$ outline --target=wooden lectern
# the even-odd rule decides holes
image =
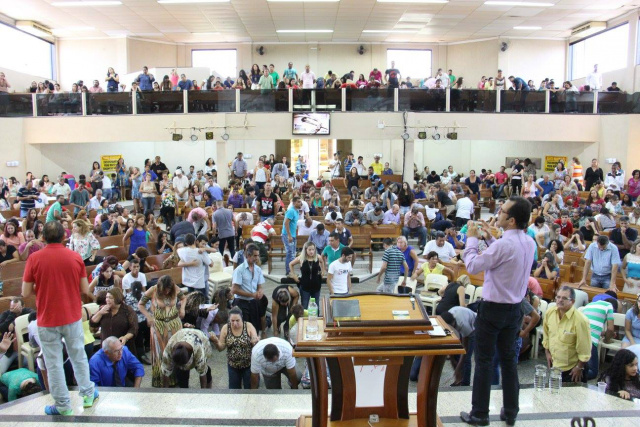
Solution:
[[[369,415],[377,414],[381,420],[374,427],[397,426],[437,427],[442,425],[436,413],[439,382],[446,356],[466,353],[457,337],[450,332],[451,328],[438,317],[433,318],[445,331],[444,336],[433,336],[434,327],[420,299],[409,295],[362,293],[341,297],[323,298],[323,319],[319,319],[319,340],[310,340],[306,335],[307,318],[298,324],[298,343],[294,351],[294,356],[307,358],[311,381],[312,403],[312,416],[303,415],[298,419],[297,427],[338,427],[367,426]],[[332,316],[332,302],[339,299],[355,299],[359,301],[361,316],[359,320],[335,322]],[[415,356],[422,357],[417,388],[417,414],[409,414],[408,395],[409,373]],[[330,374],[332,395],[331,414],[328,410],[328,390],[327,367]]]

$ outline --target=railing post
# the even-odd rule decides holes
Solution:
[[[86,116],[87,114],[87,93],[85,92],[81,92],[81,98],[82,112],[82,116]]]
[[[550,96],[550,92],[549,90],[545,90],[545,113],[550,113],[550,100],[551,100]]]
[[[186,114],[189,112],[188,109],[188,93],[187,89],[182,91],[183,95],[183,113]]]
[[[36,93],[32,93],[31,95],[32,99],[32,111],[33,117],[37,117],[37,95]]]
[[[346,88],[342,88],[341,91],[341,103],[342,101],[341,110],[342,112],[346,112]]]
[[[597,90],[593,92],[594,99],[593,102],[593,114],[598,114],[598,105],[599,95],[598,97],[599,92]]]
[[[450,86],[447,86],[445,90],[445,110],[446,112],[450,112],[451,111],[450,106]]]
[[[131,94],[132,106],[132,115],[136,115],[138,114],[137,109],[137,102],[138,92],[132,91],[129,93]]]
[[[394,112],[398,112],[399,110],[399,88],[394,88]]]
[[[241,111],[241,95],[240,90],[236,89],[235,93],[236,109],[236,113],[240,113]]]
[[[288,104],[289,108],[289,112],[293,112],[293,90],[294,89],[290,88],[288,90],[288,100],[289,100]]]
[[[311,110],[312,112],[316,112],[316,90],[314,89],[309,89],[311,92],[310,100],[311,106],[310,104]]]
[[[496,112],[499,113],[501,112],[501,96],[500,90],[496,90]]]

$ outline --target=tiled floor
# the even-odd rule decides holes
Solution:
[[[0,426],[28,427],[54,422],[61,426],[81,423],[87,426],[111,424],[140,425],[206,425],[293,426],[299,414],[309,414],[311,409],[311,398],[309,392],[237,392],[193,390],[177,393],[170,390],[118,391],[104,389],[94,407],[84,411],[78,393],[72,393],[75,417],[71,418],[51,417],[40,415],[44,405],[51,402],[49,396],[35,396],[0,408]],[[568,426],[572,417],[589,415],[595,419],[598,427],[607,426],[615,427],[638,426],[640,421],[640,405],[603,394],[585,387],[564,387],[557,396],[528,388],[521,390],[518,426]],[[470,408],[471,392],[467,390],[440,390],[438,404],[438,413],[446,426],[462,426],[458,417],[459,411]],[[492,390],[490,410],[494,424],[503,425],[498,419],[502,398],[501,390]],[[415,393],[410,393],[409,399],[410,411],[416,411]]]

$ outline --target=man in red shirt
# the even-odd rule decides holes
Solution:
[[[505,172],[505,167],[501,165],[500,171],[495,174],[495,183],[491,187],[493,194],[494,199],[498,199],[502,193],[505,186],[508,181],[508,176]]]
[[[568,238],[573,234],[573,227],[572,223],[569,218],[569,211],[563,210],[560,215],[560,219],[555,220],[554,223],[560,225],[561,229],[560,234]]]
[[[66,232],[59,221],[52,221],[45,224],[43,235],[47,244],[44,248],[30,256],[27,261],[23,278],[22,295],[26,298],[35,292],[36,296],[38,333],[47,369],[49,388],[56,404],[45,406],[46,415],[73,415],[69,393],[66,383],[63,367],[63,337],[79,389],[79,393],[83,398],[83,407],[93,407],[94,400],[98,398],[98,390],[91,381],[88,362],[84,347],[84,333],[82,323],[82,306],[81,293],[89,294],[88,283],[84,263],[77,253],[66,248],[62,244]]]

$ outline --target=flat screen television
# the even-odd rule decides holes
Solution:
[[[292,135],[330,135],[330,113],[327,112],[319,113],[299,112],[297,113],[293,113],[293,118]]]

